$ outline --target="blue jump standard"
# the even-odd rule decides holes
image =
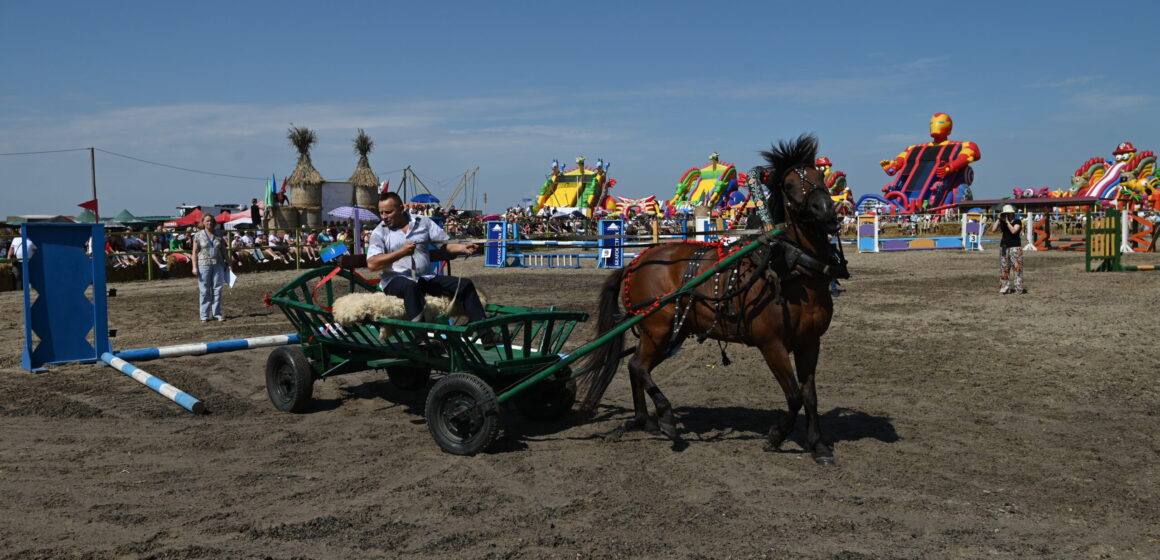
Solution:
[[[117,351],[113,355],[124,360],[145,361],[179,356],[211,354],[298,343],[298,334],[289,334],[209,342]]]

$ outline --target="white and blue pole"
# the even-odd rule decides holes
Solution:
[[[211,354],[298,343],[298,334],[288,334],[209,342],[185,344],[169,346],[117,351],[114,355],[124,360],[143,361],[182,356]]]
[[[200,414],[205,412],[205,406],[201,401],[159,378],[115,356],[108,352],[101,354],[101,362],[114,368],[178,404],[189,411]]]

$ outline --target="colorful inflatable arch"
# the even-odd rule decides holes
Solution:
[[[1121,142],[1114,151],[1112,160],[1105,160],[1097,157],[1090,159],[1074,172],[1071,179],[1072,187],[1068,194],[1072,196],[1083,196],[1096,197],[1120,208],[1148,208],[1160,211],[1160,172],[1156,165],[1156,155],[1151,151],[1139,151],[1129,142]]]
[[[644,198],[632,198],[617,196],[616,213],[626,218],[630,218],[636,215],[642,214],[653,215],[661,215],[660,204],[657,202],[655,194]]]
[[[595,167],[587,167],[585,157],[580,156],[576,158],[577,167],[563,171],[558,161],[554,159],[551,172],[543,184],[537,197],[534,209],[537,212],[545,206],[556,208],[576,208],[591,217],[595,209],[600,208],[612,211],[616,209],[616,203],[609,191],[615,186],[616,181],[608,177],[607,172],[610,165],[599,158]]]
[[[710,162],[706,167],[692,168],[685,172],[677,184],[674,196],[666,205],[666,212],[680,211],[686,212],[697,206],[705,206],[711,208],[721,208],[737,202],[733,198],[738,186],[738,172],[733,164],[719,161],[719,154],[715,152],[709,155]]]
[[[962,199],[965,189],[973,182],[973,171],[968,165],[982,158],[979,148],[974,142],[948,141],[954,123],[948,114],[939,113],[932,116],[930,123],[931,142],[910,146],[893,159],[883,160],[879,163],[885,172],[896,179],[884,187],[882,199],[895,206],[899,211],[908,212],[935,211],[953,205]]]

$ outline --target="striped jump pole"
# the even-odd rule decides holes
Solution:
[[[298,334],[288,334],[219,341],[127,350],[115,352],[115,356],[124,360],[143,361],[182,356],[211,354],[298,343]]]
[[[189,411],[200,414],[205,412],[205,406],[201,401],[157,377],[115,356],[108,352],[101,354],[101,362],[114,368],[178,404]]]
[[[506,244],[511,245],[542,246],[569,246],[592,247],[598,246],[598,241],[592,241],[542,240],[520,239],[518,240],[508,240]]]

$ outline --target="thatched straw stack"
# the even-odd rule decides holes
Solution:
[[[290,188],[290,205],[297,209],[299,217],[299,224],[307,221],[304,217],[309,216],[314,217],[315,222],[320,221],[322,199],[321,194],[321,187],[325,180],[313,166],[309,153],[313,145],[317,143],[317,136],[315,132],[305,127],[297,127],[292,125],[288,132],[287,137],[292,147],[300,154],[296,166],[286,182]]]
[[[353,187],[353,203],[373,212],[376,210],[378,199],[379,180],[372,170],[367,156],[374,148],[374,142],[366,134],[363,129],[359,129],[358,134],[353,140],[354,152],[360,156],[355,170],[349,180]]]

